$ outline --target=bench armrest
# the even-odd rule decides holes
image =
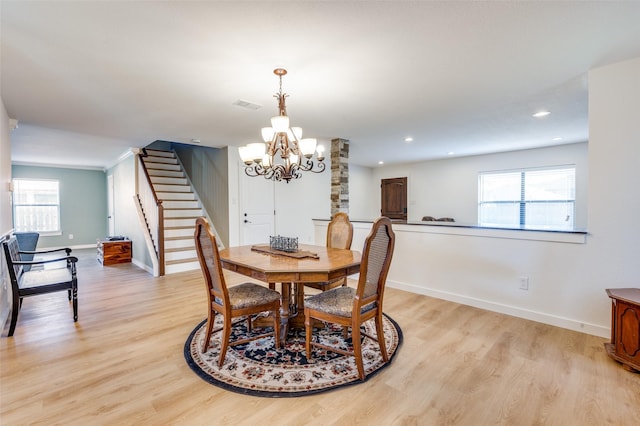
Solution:
[[[38,254],[42,254],[53,253],[60,251],[65,251],[67,256],[69,256],[73,249],[69,248],[58,248],[60,249],[43,250],[33,251],[19,250],[17,251],[21,254],[34,254],[34,255]]]
[[[75,263],[78,261],[78,258],[74,256],[67,256],[65,257],[44,260],[28,261],[12,261],[11,263],[15,265],[38,265],[48,263],[64,261]]]

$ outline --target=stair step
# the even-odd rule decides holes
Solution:
[[[164,209],[164,215],[165,219],[172,218],[183,218],[188,217],[190,218],[196,216],[196,217],[203,216],[203,212],[202,209],[188,209],[170,208],[168,209]]]
[[[195,249],[195,242],[193,236],[189,238],[179,237],[173,237],[165,238],[165,254],[167,250],[181,248],[186,248]]]
[[[198,262],[198,258],[196,257],[190,257],[192,258],[173,260],[169,261],[165,261],[165,266],[168,265],[173,265],[182,263],[193,262]]]
[[[182,217],[169,218],[165,217],[164,224],[166,229],[171,227],[184,226],[188,226],[194,229],[195,227],[195,221],[198,216],[186,216]]]
[[[174,157],[174,153],[172,151],[168,151],[153,149],[146,149],[147,154],[150,156],[166,157],[170,157],[172,158]]]
[[[192,248],[176,248],[172,249],[165,250],[165,264],[178,260],[188,260],[192,261],[193,259],[197,259],[197,251]]]
[[[183,178],[185,177],[183,172],[180,170],[171,170],[157,169],[147,168],[150,177],[164,177]]]
[[[160,192],[157,191],[156,194],[159,199],[166,200],[195,200],[196,198],[194,192],[168,192],[164,191]]]
[[[152,156],[148,156],[146,157],[142,157],[145,164],[150,163],[171,164],[178,164],[178,163],[177,159],[173,157],[170,158],[166,157]]]
[[[200,203],[196,200],[166,200],[162,202],[165,209],[196,209],[200,208]]]
[[[154,184],[154,189],[156,192],[192,192],[191,187],[188,185],[165,184],[164,184]]]
[[[177,263],[175,264],[165,265],[165,274],[170,274],[182,272],[194,271],[200,269],[199,260],[194,261]]]
[[[165,228],[165,239],[170,238],[178,237],[182,237],[193,238],[194,231],[194,227],[190,226],[191,227],[169,228]]]
[[[179,164],[174,164],[160,163],[148,161],[145,161],[145,165],[148,171],[155,170],[167,170],[176,171],[181,170],[181,168]]]
[[[181,178],[173,177],[150,176],[151,181],[154,185],[155,188],[155,184],[163,184],[184,185],[188,185],[188,182],[186,178],[182,177]]]

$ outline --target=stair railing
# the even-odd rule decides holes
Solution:
[[[153,250],[152,262],[154,263],[154,276],[165,276],[164,243],[164,208],[153,187],[150,176],[142,158],[147,156],[146,150],[142,148],[142,152],[136,155],[137,159],[136,178],[136,191],[137,205],[143,216],[146,224],[147,232],[151,242]]]

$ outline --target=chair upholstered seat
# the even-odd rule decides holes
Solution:
[[[277,302],[280,300],[280,294],[258,284],[250,283],[242,283],[242,284],[228,288],[229,299],[232,309],[242,309]]]
[[[38,270],[30,271],[30,274],[23,274],[20,284],[20,288],[45,286],[52,284],[56,284],[62,282],[70,282],[73,278],[70,270],[66,268],[56,268],[58,269]]]
[[[305,306],[313,310],[322,311],[328,314],[349,318],[351,317],[354,304],[354,298],[356,294],[356,290],[351,287],[338,287],[330,291],[326,291],[309,298],[305,302]],[[365,305],[360,309],[362,314],[376,307],[376,302]]]

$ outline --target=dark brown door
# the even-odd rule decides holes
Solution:
[[[407,220],[407,180],[406,176],[401,178],[383,179],[381,181],[381,214],[392,219]]]

